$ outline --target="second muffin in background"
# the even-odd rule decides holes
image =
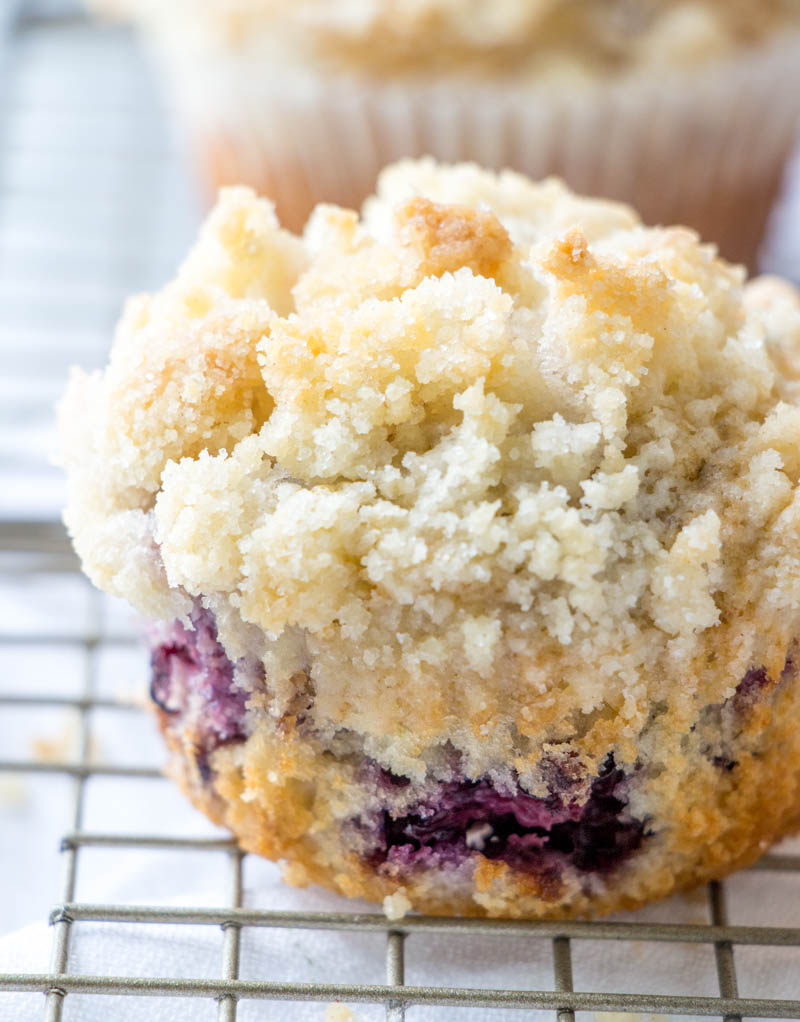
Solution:
[[[468,0],[367,0],[94,0],[99,9],[119,11],[135,20],[158,56],[204,177],[213,185],[248,183],[275,200],[282,224],[299,230],[316,202],[329,201],[355,208],[373,190],[378,169],[397,158],[430,154],[446,161],[470,159],[497,170],[508,166],[535,178],[557,173],[578,191],[630,201],[649,223],[686,223],[716,241],[725,257],[753,266],[757,246],[800,115],[800,0],[507,0],[483,4]]]

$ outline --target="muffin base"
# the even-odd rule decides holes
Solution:
[[[160,724],[172,753],[170,771],[192,802],[216,823],[230,828],[243,849],[283,862],[286,882],[300,886],[314,883],[347,896],[379,901],[401,890],[415,908],[429,914],[531,918],[589,917],[629,909],[727,874],[758,859],[768,845],[800,828],[800,734],[795,724],[800,706],[800,688],[793,677],[745,711],[735,741],[736,761],[713,755],[707,744],[711,725],[699,726],[668,750],[636,798],[647,806],[648,837],[624,862],[604,874],[579,876],[573,869],[556,883],[476,853],[456,867],[375,868],[356,852],[341,823],[358,810],[360,794],[351,774],[329,754],[314,753],[306,740],[291,730],[269,737],[259,733],[242,743],[225,744],[210,754],[210,773],[199,770],[188,743],[174,729],[168,715],[159,710]]]

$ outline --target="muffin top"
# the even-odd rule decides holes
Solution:
[[[381,75],[456,68],[469,71],[541,73],[579,68],[588,73],[614,73],[644,65],[694,65],[760,40],[780,26],[800,19],[800,0],[499,0],[333,0],[175,0],[90,0],[99,10],[132,17],[162,39],[177,41],[182,48],[218,49],[220,43],[244,53],[272,51],[279,64],[302,56],[317,65]]]
[[[59,415],[64,459],[69,478],[68,526],[90,578],[151,617],[182,617],[198,599],[213,611],[228,655],[261,658],[274,714],[289,713],[301,686],[312,692],[315,727],[364,735],[370,752],[398,772],[418,770],[428,748],[446,741],[460,750],[476,773],[513,756],[520,772],[550,743],[581,741],[589,755],[630,757],[656,705],[671,728],[689,727],[699,707],[725,700],[754,664],[778,678],[800,621],[800,297],[787,285],[764,279],[750,283],[686,228],[647,228],[627,206],[575,196],[560,183],[421,160],[387,168],[362,214],[320,205],[299,238],[279,228],[270,202],[241,187],[224,191],[176,279],[159,293],[128,302],[104,373],[74,372]]]

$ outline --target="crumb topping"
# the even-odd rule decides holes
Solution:
[[[507,232],[491,211],[452,204],[446,206],[417,196],[400,208],[394,218],[400,243],[418,251],[420,270],[426,275],[441,277],[445,273],[468,267],[475,276],[494,278],[499,268],[511,254],[512,246]]]
[[[346,3],[311,0],[205,0],[201,17],[194,0],[89,0],[99,11],[133,18],[162,41],[207,54],[222,46],[241,54],[272,53],[278,70],[299,59],[316,67],[377,75],[460,71],[562,78],[571,73],[611,75],[648,66],[691,68],[757,42],[800,18],[799,0],[587,0],[495,0],[491,4],[472,0],[358,0]]]
[[[476,773],[512,756],[521,776],[549,741],[579,740],[589,755],[604,756],[615,742],[622,762],[657,703],[675,726],[695,719],[698,707],[726,699],[753,663],[777,677],[800,616],[800,407],[797,400],[800,299],[788,286],[745,278],[684,228],[645,228],[625,206],[575,197],[559,183],[418,161],[389,167],[361,217],[334,207],[318,207],[301,239],[279,229],[268,201],[245,189],[225,190],[176,280],[157,296],[128,303],[105,373],[75,373],[60,411],[63,457],[69,476],[68,526],[91,579],[153,617],[186,616],[194,597],[214,610],[221,641],[231,656],[256,655],[263,661],[273,713],[287,713],[299,683],[312,683],[315,727],[360,731],[370,753],[399,773],[415,771],[430,744],[449,740]]]

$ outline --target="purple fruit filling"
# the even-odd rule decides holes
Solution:
[[[194,629],[184,627],[179,621],[174,622],[152,651],[150,696],[155,704],[184,728],[190,731],[196,746],[198,765],[202,774],[207,777],[209,756],[219,745],[246,738],[245,721],[247,692],[234,683],[234,665],[218,641],[215,621],[212,614],[198,605],[189,616]]]
[[[640,846],[645,835],[645,822],[627,814],[627,779],[610,754],[592,783],[588,799],[583,804],[563,802],[557,793],[545,798],[532,797],[518,787],[514,790],[501,788],[488,779],[451,781],[441,784],[435,796],[428,797],[401,816],[394,817],[386,810],[379,815],[374,850],[369,858],[373,865],[388,864],[403,868],[425,865],[457,865],[476,852],[487,858],[500,860],[521,871],[558,876],[568,865],[582,872],[604,873],[618,865]]]
[[[767,672],[765,666],[750,668],[739,683],[732,698],[734,709],[739,712],[750,708],[758,701],[765,689],[771,688],[774,684]],[[787,668],[792,662],[787,659]]]
[[[581,785],[566,761],[543,773],[550,795],[535,798],[518,787],[501,786],[488,778],[473,780],[464,778],[443,782],[397,814],[385,808],[369,820],[353,821],[360,832],[367,834],[371,851],[368,857],[372,866],[405,869],[423,866],[457,866],[478,854],[557,883],[565,868],[602,875],[620,864],[639,848],[649,833],[645,821],[628,813],[629,779],[610,753],[590,787],[588,798],[575,797]],[[204,780],[210,779],[209,756],[220,745],[245,739],[248,690],[264,684],[262,666],[231,662],[219,641],[214,615],[198,604],[190,615],[191,629],[176,621],[161,633],[151,655],[151,699],[169,718],[168,726],[194,742],[197,766]],[[749,669],[727,702],[707,709],[733,719],[749,709],[796,670],[790,654],[777,683],[762,666]],[[392,801],[411,784],[408,779],[386,772],[370,760],[364,767]],[[704,750],[719,769],[734,770],[736,762],[729,753],[722,726],[719,748]],[[236,683],[234,674],[243,671],[248,681],[244,688]]]
[[[734,695],[721,704],[710,707],[705,711],[705,719],[714,721],[714,726],[719,735],[718,741],[704,749],[704,753],[718,769],[731,773],[738,765],[738,760],[734,756],[733,750],[742,725],[742,718],[751,711],[760,700],[773,693],[781,684],[794,675],[796,670],[795,661],[796,654],[793,647],[787,654],[784,666],[777,681],[770,676],[764,666],[750,667],[737,685]]]
[[[787,653],[785,662],[777,681],[770,676],[764,666],[750,668],[738,684],[732,700],[735,709],[740,712],[751,708],[765,693],[770,691],[794,675],[796,670],[796,646],[792,645]]]

